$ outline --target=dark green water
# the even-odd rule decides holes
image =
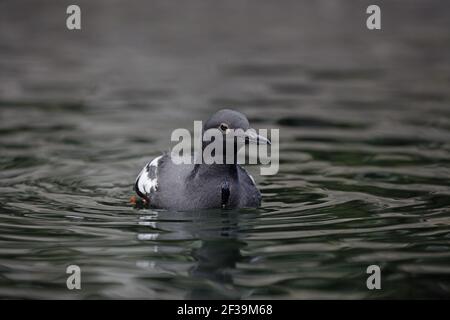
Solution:
[[[39,0],[31,2],[1,1],[0,14],[0,298],[144,298],[277,298],[450,298],[450,36],[449,5],[443,1],[382,1],[382,31],[370,32],[365,27],[367,1],[286,1],[283,6],[258,1],[194,2],[175,5],[161,2],[78,1],[82,9],[82,32],[65,31],[65,2]],[[255,128],[280,128],[280,172],[274,176],[258,176],[258,167],[249,167],[263,193],[262,208],[233,211],[173,212],[132,209],[128,204],[134,179],[145,163],[169,148],[171,130],[181,127],[192,128],[192,121],[204,119],[220,107],[232,107],[248,115]],[[66,288],[66,266],[78,264],[82,271],[82,290],[72,292]],[[382,290],[369,291],[366,287],[366,268],[373,263],[382,267]]]

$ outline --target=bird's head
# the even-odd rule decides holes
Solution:
[[[251,128],[247,117],[243,114],[237,111],[229,109],[223,109],[218,111],[209,118],[204,125],[203,130],[206,131],[210,129],[218,129],[223,135],[224,141],[228,140],[228,135],[237,141],[238,138],[242,139],[247,144],[253,143],[258,144],[270,144],[270,140],[262,136],[257,134],[256,131]],[[234,134],[231,136],[232,130]]]

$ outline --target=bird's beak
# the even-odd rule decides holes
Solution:
[[[258,135],[254,129],[249,129],[251,130],[247,130],[244,134],[246,144],[254,143],[258,145],[262,144],[266,144],[271,145],[271,141],[268,139],[260,135]]]

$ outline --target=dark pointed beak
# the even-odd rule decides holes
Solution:
[[[262,136],[257,134],[255,130],[247,130],[245,133],[245,140],[246,144],[253,143],[258,144],[256,145],[265,144],[271,145],[271,141],[268,139]]]

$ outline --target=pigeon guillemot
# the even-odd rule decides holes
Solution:
[[[254,179],[236,162],[236,155],[232,164],[205,164],[175,164],[171,159],[170,155],[164,154],[154,159],[146,165],[136,179],[134,190],[147,207],[180,210],[189,210],[207,208],[231,208],[258,207],[261,202],[261,195],[255,184]],[[203,126],[203,131],[213,128],[218,128],[224,136],[228,129],[242,129],[244,133],[245,143],[270,144],[269,140],[259,135],[251,134],[247,132],[250,127],[246,116],[239,112],[228,109],[224,109],[215,113]],[[237,152],[237,144],[235,140],[233,152]],[[207,146],[209,142],[203,142],[203,149]],[[224,144],[223,154],[225,158],[226,148]]]

